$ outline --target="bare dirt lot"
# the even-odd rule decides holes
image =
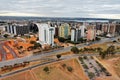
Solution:
[[[81,66],[76,59],[71,59],[73,60],[62,61],[58,61],[60,62],[53,63],[40,67],[35,68],[28,71],[22,72],[8,77],[1,80],[88,80],[88,78],[83,71],[82,67]],[[44,71],[44,68],[47,67],[49,68],[49,72]],[[71,67],[72,69],[72,71],[70,71],[69,72],[68,67]]]
[[[30,71],[26,71],[24,72],[23,72],[16,74],[12,76],[10,76],[6,78],[0,80],[35,80],[33,76]]]
[[[36,75],[38,79],[45,80],[88,80],[88,79],[84,73],[81,67],[76,59],[74,59],[72,60],[59,62],[54,64],[48,65],[47,67],[51,68],[50,69],[49,73],[45,73],[47,72],[43,71],[44,67],[46,67],[46,66],[37,68],[32,71],[36,74]],[[71,72],[70,73],[67,69],[67,67],[72,67],[73,71]],[[64,64],[67,65],[63,67],[62,65]]]

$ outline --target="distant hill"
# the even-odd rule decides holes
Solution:
[[[33,21],[31,20],[36,21],[40,20],[45,21],[80,21],[93,20],[103,20],[114,21],[118,20],[116,21],[120,21],[120,19],[112,19],[98,18],[71,18],[67,17],[69,18],[65,17],[22,17],[8,16],[0,16],[0,20],[26,20]]]

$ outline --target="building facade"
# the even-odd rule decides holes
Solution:
[[[22,35],[30,33],[29,32],[29,28],[27,24],[8,24],[6,27],[6,31],[9,33],[16,35]]]
[[[60,26],[59,27],[59,37],[68,38],[68,37],[70,34],[70,28],[69,24],[65,23]]]
[[[42,23],[36,23],[37,27],[38,25],[39,33],[38,31],[39,35],[39,41],[42,45],[47,44],[52,45],[50,46],[54,46],[54,27],[52,27],[48,24],[44,23],[40,24]]]
[[[85,23],[84,23],[80,26],[81,32],[81,37],[85,37]]]
[[[115,31],[116,35],[120,35],[120,22],[117,22],[116,25],[116,30]]]
[[[94,25],[90,26],[92,25],[88,26],[87,27],[87,41],[95,40],[96,36],[96,30]]]
[[[71,28],[71,41],[76,41],[77,42],[80,37],[81,39],[81,30],[78,28]]]

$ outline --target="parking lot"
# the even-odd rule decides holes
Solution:
[[[96,77],[105,76],[111,76],[111,74],[99,63],[95,60],[94,60],[92,56],[81,56],[83,57],[79,57],[79,59],[87,76],[91,79],[89,80],[95,80]]]

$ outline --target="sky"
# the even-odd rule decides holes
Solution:
[[[120,0],[0,0],[0,16],[29,16],[46,17],[77,17],[94,18],[109,18],[120,19]]]

